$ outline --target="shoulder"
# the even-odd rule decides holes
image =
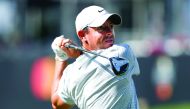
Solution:
[[[131,47],[127,44],[117,44],[119,45],[114,45],[111,47],[109,48],[115,50],[121,55],[126,55],[133,54]]]
[[[109,48],[109,49],[113,50],[113,49],[121,52],[125,52],[132,49],[130,47],[128,44],[116,44]]]

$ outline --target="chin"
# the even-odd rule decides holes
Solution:
[[[104,49],[108,48],[114,45],[112,44],[108,44],[104,46]]]

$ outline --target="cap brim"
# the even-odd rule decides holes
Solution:
[[[104,24],[107,19],[108,21],[108,19],[115,25],[117,25],[121,23],[121,17],[117,14],[106,14],[102,16],[101,16],[95,20],[90,24],[87,26],[94,27],[98,27]]]

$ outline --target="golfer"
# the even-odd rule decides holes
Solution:
[[[138,99],[136,94],[135,85],[132,76],[140,74],[139,66],[137,60],[128,44],[120,45],[114,44],[115,39],[114,26],[121,24],[121,18],[118,14],[114,13],[110,13],[103,8],[99,6],[90,6],[85,8],[80,12],[76,18],[75,23],[77,35],[81,42],[82,48],[88,51],[92,51],[101,55],[105,56],[109,58],[115,57],[121,58],[127,60],[128,67],[122,75],[115,75],[109,60],[93,54],[83,52],[70,48],[65,47],[66,44],[73,44],[72,40],[68,39],[63,36],[56,37],[52,43],[52,48],[55,54],[55,73],[53,85],[52,90],[51,100],[53,109],[69,109],[75,105],[81,109],[139,109]],[[74,62],[70,64],[67,62],[69,58],[77,58]]]

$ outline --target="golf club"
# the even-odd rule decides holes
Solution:
[[[66,42],[65,47],[70,48],[71,48],[82,51],[83,52],[87,52],[94,55],[99,56],[101,57],[109,60],[111,64],[112,69],[115,74],[116,75],[120,75],[124,74],[127,70],[129,63],[126,59],[118,57],[113,57],[109,58],[107,57],[94,52],[86,50],[81,47],[78,47],[74,45],[67,43]]]

